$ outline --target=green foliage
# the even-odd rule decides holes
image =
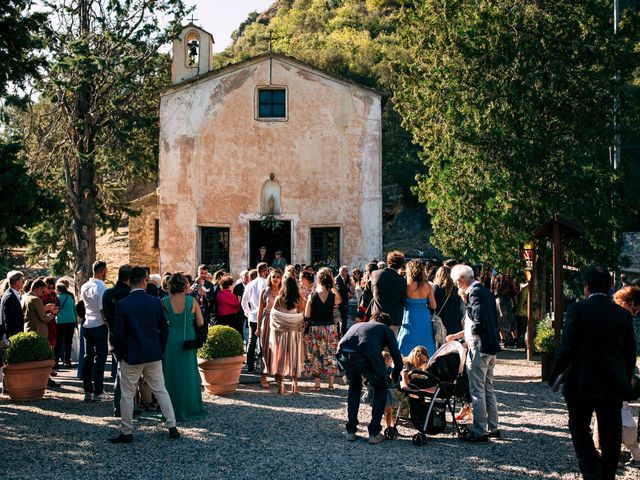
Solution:
[[[539,324],[534,339],[534,348],[536,352],[543,353],[549,353],[553,352],[555,348],[555,344],[554,340],[555,336],[555,332],[551,321],[551,317],[547,315]]]
[[[7,365],[36,361],[48,360],[54,358],[52,350],[47,339],[43,338],[35,332],[21,332],[9,338],[10,344],[9,348],[6,350],[5,361]]]
[[[273,214],[267,214],[262,217],[261,222],[261,226],[269,230],[274,231],[280,229],[283,223]]]
[[[45,213],[53,210],[52,200],[39,186],[34,177],[28,173],[26,168],[19,158],[22,147],[22,143],[17,138],[10,138],[4,139],[0,138],[0,192],[4,192],[0,214],[0,246],[24,246],[27,240],[26,229],[38,223]]]
[[[35,85],[40,94],[38,103],[21,122],[28,134],[28,160],[31,169],[46,172],[48,184],[54,188],[67,205],[64,224],[69,226],[53,245],[38,245],[40,250],[57,250],[65,255],[71,243],[75,269],[83,281],[90,273],[90,267],[95,258],[95,228],[116,229],[125,214],[130,213],[128,192],[133,180],[145,182],[156,179],[159,127],[157,91],[169,85],[170,56],[157,52],[177,31],[188,10],[182,0],[48,0],[43,2],[50,16],[51,34],[46,38],[45,45],[50,60],[41,81]],[[34,232],[34,238],[45,239],[43,232]]]
[[[568,256],[577,264],[598,261],[615,264],[620,248],[621,232],[638,208],[637,196],[622,208],[613,201],[622,186],[620,174],[611,170],[608,148],[612,145],[614,95],[620,91],[622,122],[627,130],[637,130],[637,103],[631,81],[638,66],[638,16],[627,11],[616,37],[612,33],[611,2],[600,0],[580,2],[514,2],[507,0],[407,1],[400,18],[401,54],[392,64],[395,75],[393,100],[414,140],[423,148],[422,157],[428,172],[419,176],[416,191],[431,215],[434,234],[431,241],[447,255],[477,260],[489,258],[502,267],[518,262],[523,243],[530,239],[533,230],[558,211],[587,227],[581,240],[568,244]],[[614,79],[617,70],[621,81]]]
[[[222,325],[214,325],[209,328],[207,338],[203,346],[198,351],[198,358],[209,359],[225,358],[244,354],[243,344],[241,335],[234,329],[228,326]]]
[[[28,80],[38,76],[38,69],[43,62],[43,58],[39,50],[42,46],[42,35],[45,31],[46,19],[46,14],[42,12],[37,12],[29,9],[33,4],[33,0],[6,0],[0,3],[0,50],[0,98],[5,102],[11,103],[19,100],[18,95],[9,95],[14,87],[25,87]]]

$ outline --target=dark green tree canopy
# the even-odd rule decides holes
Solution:
[[[524,242],[530,239],[533,230],[557,211],[584,225],[583,240],[572,243],[570,253],[577,261],[616,263],[620,236],[637,204],[619,208],[615,199],[621,187],[620,173],[612,170],[608,150],[613,144],[613,104],[617,93],[621,101],[621,122],[629,128],[637,128],[637,111],[632,79],[638,65],[638,18],[628,11],[617,36],[613,35],[611,2],[599,0],[576,2],[485,0],[429,0],[408,2],[402,14],[400,32],[405,54],[395,60],[394,101],[415,141],[424,148],[423,159],[429,173],[420,176],[417,191],[432,217],[435,244],[446,254],[481,259],[491,258],[505,266],[516,262]]]

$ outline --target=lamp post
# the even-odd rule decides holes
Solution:
[[[525,269],[525,277],[528,273],[527,300],[527,314],[526,337],[527,360],[529,361],[533,360],[533,351],[534,321],[532,311],[532,293],[537,292],[537,288],[534,288],[536,280],[536,276],[534,273],[534,269],[537,253],[537,245],[532,240],[525,243],[523,250],[523,255],[526,264]]]

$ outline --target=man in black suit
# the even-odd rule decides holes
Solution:
[[[0,331],[0,338],[4,332],[7,338],[24,331],[24,318],[20,298],[20,291],[24,285],[24,276],[22,272],[16,271],[10,271],[7,276],[9,286],[2,296],[0,303]]]
[[[350,289],[349,284],[350,282],[348,272],[348,266],[344,266],[340,267],[339,274],[335,277],[336,288],[341,298],[340,304],[338,307],[341,319],[340,334],[341,338],[347,332],[348,312],[348,308]]]
[[[495,299],[491,291],[475,279],[474,272],[470,266],[460,264],[453,267],[451,271],[451,277],[459,290],[459,294],[466,303],[464,329],[460,332],[447,336],[447,342],[463,338],[468,347],[466,363],[469,380],[469,388],[472,400],[473,420],[473,430],[468,436],[462,437],[462,440],[473,442],[486,442],[490,437],[499,438],[501,434],[498,427],[498,419],[497,402],[494,389],[493,378],[496,356],[500,349],[497,322],[498,317]]]
[[[586,269],[583,274],[584,293],[587,299],[568,306],[562,334],[562,341],[556,355],[556,359],[550,380],[552,386],[564,372],[564,384],[563,391],[569,414],[569,428],[581,472],[584,479],[614,479],[620,453],[622,428],[621,417],[622,400],[632,400],[631,380],[635,361],[635,344],[632,317],[628,311],[612,302],[608,295],[611,285],[611,277],[608,271],[600,266],[593,266]],[[600,442],[602,453],[598,456],[590,431],[590,423],[594,410],[597,417]]]
[[[117,302],[125,298],[129,295],[131,289],[130,284],[130,274],[133,266],[128,265],[124,265],[119,268],[117,282],[115,286],[106,290],[103,296],[103,314],[109,329],[109,342],[112,352],[114,348],[115,311]],[[112,361],[115,365],[116,371],[113,402],[114,408],[114,416],[120,417],[120,406],[121,392],[120,379],[117,373],[117,360],[113,354]]]
[[[397,251],[388,252],[387,259],[387,267],[381,270],[374,271],[371,275],[371,287],[373,298],[370,305],[368,317],[376,313],[383,312],[388,314],[391,318],[391,323],[390,327],[396,337],[402,323],[404,304],[405,306],[407,284],[405,278],[400,275],[399,271],[404,265],[404,254]]]
[[[178,438],[179,434],[176,427],[176,420],[170,397],[165,387],[161,358],[164,354],[169,332],[168,324],[159,298],[146,294],[147,274],[144,268],[136,267],[130,271],[131,292],[128,297],[117,303],[115,312],[114,351],[118,360],[121,385],[121,399],[120,403],[121,419],[121,432],[119,436],[109,440],[113,443],[131,443],[133,439],[132,434],[132,422],[134,398],[140,376],[144,375],[145,381],[155,395],[166,421],[170,438]]]

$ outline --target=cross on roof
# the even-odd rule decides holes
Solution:
[[[193,13],[192,12],[191,18],[187,18],[187,21],[188,19],[190,23],[194,23],[193,22],[198,20],[196,17],[195,19]]]

